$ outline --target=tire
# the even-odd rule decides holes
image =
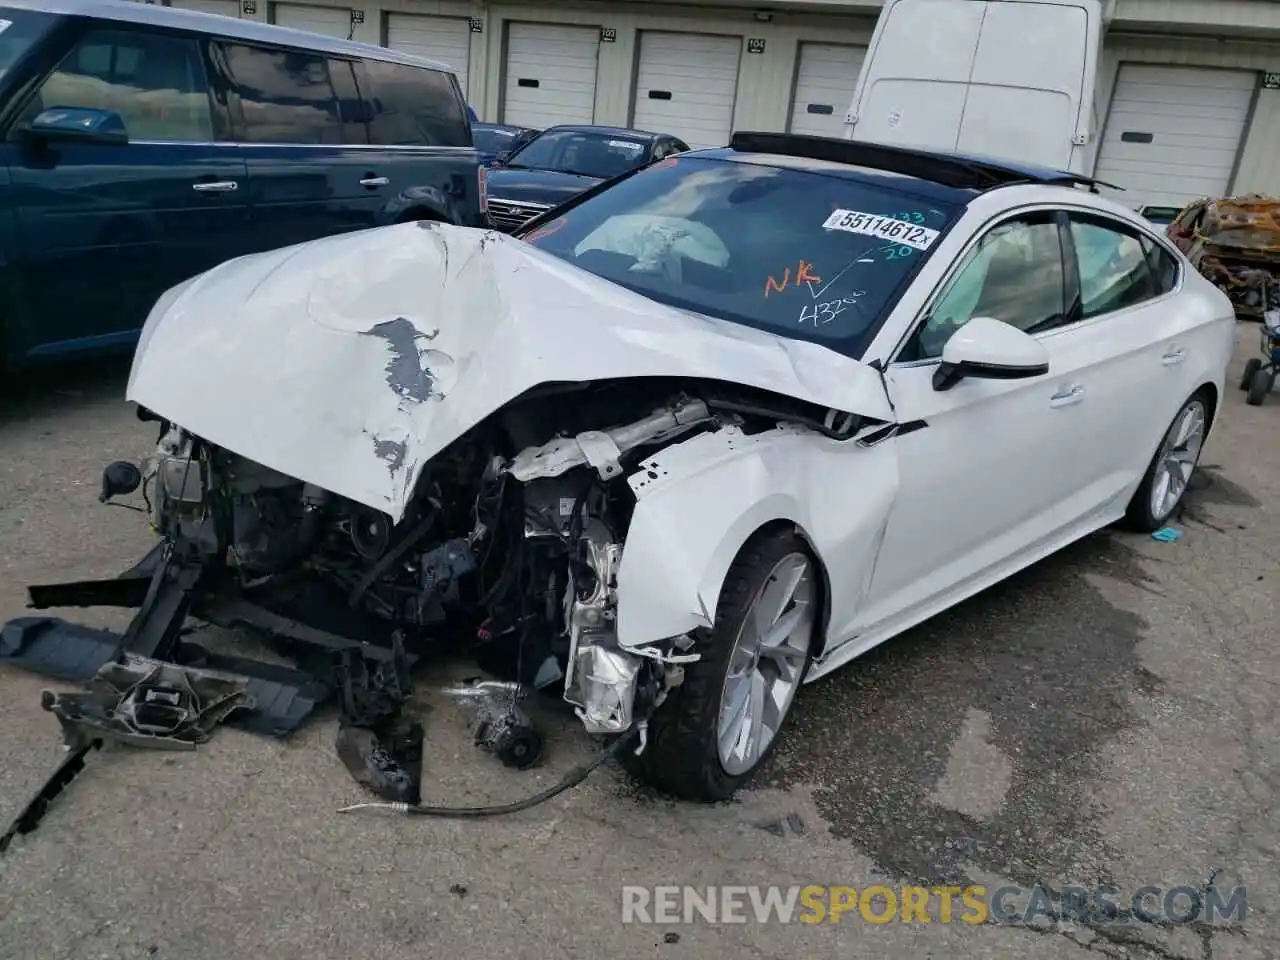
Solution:
[[[1124,525],[1134,531],[1150,533],[1162,528],[1175,513],[1182,500],[1198,462],[1208,427],[1208,400],[1205,393],[1199,391],[1184,403],[1166,431],[1126,511]],[[1188,416],[1199,424],[1185,442],[1179,440],[1179,434]],[[1171,496],[1162,496],[1158,505],[1154,503],[1157,491],[1162,488],[1166,478],[1173,488]],[[1174,454],[1181,454],[1176,463],[1180,465],[1176,473],[1171,470]]]
[[[649,722],[647,748],[638,756],[624,752],[623,761],[629,770],[651,785],[680,799],[707,802],[727,799],[764,763],[778,742],[790,716],[795,695],[808,670],[820,612],[819,566],[805,542],[790,529],[775,528],[759,531],[739,552],[722,585],[714,628],[702,635],[696,648],[702,659],[685,667],[684,681],[673,689]],[[784,676],[780,661],[789,660],[785,681],[771,688],[778,698],[757,700],[757,704],[773,703],[772,736],[746,757],[724,757],[720,747],[721,720],[732,729],[730,718],[721,716],[726,700],[741,691],[746,717],[752,715],[752,677]],[[783,639],[798,657],[758,656],[749,668],[753,615],[772,601],[780,603],[779,623],[794,616],[798,622]],[[803,567],[785,605],[779,601],[796,575],[796,566]],[[736,680],[730,673],[731,666],[744,677]]]
[[[1243,391],[1248,389],[1254,375],[1262,366],[1262,360],[1255,357],[1247,361],[1243,371],[1240,383],[1240,389]]]
[[[1249,383],[1246,401],[1249,405],[1261,406],[1272,389],[1275,381],[1275,371],[1259,368],[1254,373]]]

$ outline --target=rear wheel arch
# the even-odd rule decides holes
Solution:
[[[1206,440],[1216,422],[1216,418],[1220,407],[1220,397],[1217,385],[1211,382],[1205,382],[1191,396],[1202,396],[1206,402],[1207,414]]]

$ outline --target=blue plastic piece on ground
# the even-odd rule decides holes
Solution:
[[[1165,527],[1155,532],[1151,535],[1153,539],[1161,542],[1172,543],[1176,542],[1182,538],[1183,534],[1180,530],[1170,527]]]

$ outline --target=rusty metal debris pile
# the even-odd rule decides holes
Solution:
[[[1201,211],[1178,219],[1192,221],[1191,234],[1181,245],[1201,274],[1228,294],[1241,317],[1260,320],[1267,307],[1267,288],[1280,278],[1280,200],[1258,194],[1200,201]],[[1179,223],[1170,228],[1176,241]]]

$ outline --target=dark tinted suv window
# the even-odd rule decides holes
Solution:
[[[206,75],[199,45],[195,40],[123,29],[89,31],[62,59],[24,111],[22,120],[29,121],[46,108],[75,107],[114,111],[123,119],[129,137],[140,140],[187,141],[206,142],[214,139],[213,121]]]
[[[50,14],[6,7],[0,7],[0,19],[8,24],[0,34],[0,78],[35,46],[36,42],[57,22],[57,18]]]
[[[321,55],[302,51],[278,50],[230,44],[219,44],[221,62],[232,91],[233,113],[238,102],[242,138],[249,143],[337,144],[366,142],[361,127],[349,121],[359,119],[355,103],[351,65],[339,60],[330,61]],[[344,118],[344,106],[351,116]]]
[[[468,147],[472,145],[470,126],[456,81],[452,74],[400,64],[368,60],[358,67],[358,79],[363,99],[370,105],[369,136],[372,143],[386,145]]]

